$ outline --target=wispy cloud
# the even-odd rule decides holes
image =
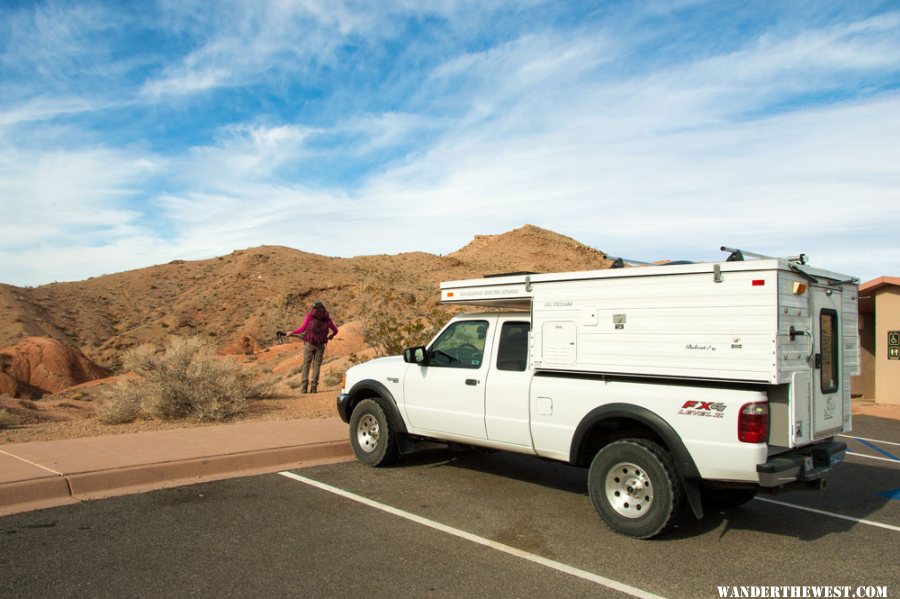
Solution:
[[[218,4],[211,15],[206,3],[168,3],[165,11],[169,26],[193,32],[197,46],[143,85],[142,95],[152,99],[201,93],[215,88],[251,85],[267,80],[311,74],[319,65],[334,64],[333,52],[349,37],[358,36],[371,29],[371,20],[366,13],[352,11],[342,2],[270,2],[264,3],[228,1]]]
[[[172,167],[172,173],[182,184],[195,189],[207,189],[226,190],[245,183],[267,181],[274,176],[286,165],[301,160],[306,152],[304,144],[313,131],[297,126],[279,126],[271,127],[244,125],[231,125],[221,130],[214,145],[193,148]]]
[[[3,218],[0,222],[0,237],[3,249],[18,250],[34,245],[101,245],[112,237],[125,236],[133,232],[133,226],[140,216],[127,201],[139,193],[138,189],[156,169],[156,165],[146,157],[124,155],[120,152],[100,149],[92,150],[23,153],[13,149],[1,149],[0,155],[0,195],[3,199]]]
[[[35,122],[51,120],[60,117],[64,117],[101,110],[110,106],[82,97],[66,97],[44,98],[40,97],[27,100],[22,104],[9,107],[0,114],[0,128],[10,128]]]
[[[117,86],[120,79],[139,64],[140,60],[133,56],[117,56],[119,46],[129,33],[126,29],[129,23],[127,13],[101,3],[46,2],[25,5],[19,8],[11,7],[1,12],[3,18],[0,22],[0,39],[4,39],[0,60],[3,71],[2,87],[5,97],[2,104],[12,101],[45,97],[49,94],[73,97],[80,95],[95,95],[97,85],[101,82],[107,86]]]

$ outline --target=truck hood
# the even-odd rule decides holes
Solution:
[[[407,365],[404,361],[402,356],[390,356],[388,357],[377,358],[352,367],[347,371],[346,378],[346,385],[348,389],[361,380],[368,379],[373,379],[384,383],[387,377],[401,377],[405,371]]]

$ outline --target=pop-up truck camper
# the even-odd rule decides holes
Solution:
[[[859,373],[856,278],[808,266],[805,256],[780,260],[731,249],[728,260],[715,263],[693,263],[561,273],[523,273],[441,283],[441,302],[492,309],[453,317],[428,345],[407,349],[404,356],[376,359],[349,369],[338,403],[339,414],[350,426],[350,440],[358,460],[375,467],[390,463],[425,440],[519,452],[588,468],[588,493],[600,517],[613,531],[641,538],[653,537],[672,525],[684,501],[699,519],[705,507],[734,507],[758,494],[792,487],[822,488],[830,468],[842,460],[847,446],[834,438],[850,430],[850,376]]]

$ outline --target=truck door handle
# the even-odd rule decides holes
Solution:
[[[821,369],[822,367],[822,354],[820,353],[816,353],[815,356],[814,361],[814,365],[815,369]]]
[[[480,382],[476,379],[466,379],[464,384],[471,386],[475,386]]]

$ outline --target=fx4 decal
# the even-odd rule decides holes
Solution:
[[[680,415],[696,416],[714,418],[724,418],[724,413],[727,407],[724,403],[687,400],[682,406],[678,413]]]

